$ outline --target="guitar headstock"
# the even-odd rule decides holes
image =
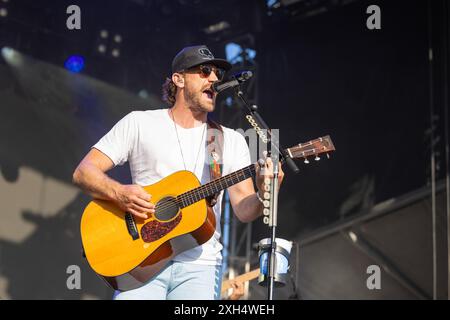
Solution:
[[[325,153],[329,159],[329,153],[335,150],[334,146],[329,135],[322,137],[309,141],[305,143],[301,143],[297,145],[290,148],[286,149],[287,153],[294,159],[303,158],[305,163],[309,163],[308,157],[312,157],[313,156],[316,161],[320,160],[319,155]]]

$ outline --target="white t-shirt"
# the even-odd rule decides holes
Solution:
[[[174,124],[176,125],[184,159],[187,170],[194,172],[203,185],[210,181],[210,175],[205,144],[206,134],[206,123],[198,127],[186,129],[175,124],[172,120],[166,108],[157,110],[139,111],[131,112],[123,118],[104,136],[92,147],[99,150],[109,157],[115,165],[123,165],[128,160],[130,167],[133,184],[146,186],[154,183],[177,171],[185,170]],[[221,264],[222,257],[221,252],[222,246],[219,241],[221,233],[220,224],[221,206],[223,191],[217,199],[217,204],[213,207],[216,219],[216,230],[211,239],[202,245],[184,252],[175,257],[174,260],[199,264],[210,265]],[[249,150],[244,137],[239,133],[231,129],[222,126],[224,134],[224,142],[222,176],[246,167],[251,163]]]

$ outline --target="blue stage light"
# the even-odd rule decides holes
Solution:
[[[84,59],[82,56],[76,55],[71,55],[65,62],[65,68],[70,71],[75,73],[79,73],[83,69],[85,64]]]
[[[253,62],[255,58],[256,54],[256,50],[248,48],[244,49],[243,49],[241,45],[234,43],[230,43],[226,44],[225,49],[226,54],[226,58],[231,64],[235,64],[241,62],[243,62],[243,58],[245,55],[246,60],[250,62]]]

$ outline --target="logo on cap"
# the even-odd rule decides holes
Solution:
[[[198,50],[199,53],[203,58],[208,59],[214,59],[214,57],[210,50],[207,48],[202,48]]]

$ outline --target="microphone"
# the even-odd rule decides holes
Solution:
[[[251,78],[253,74],[251,71],[242,71],[232,76],[233,79],[225,82],[216,82],[212,85],[212,89],[215,93],[219,93],[229,88],[235,87],[239,85],[241,83]]]

